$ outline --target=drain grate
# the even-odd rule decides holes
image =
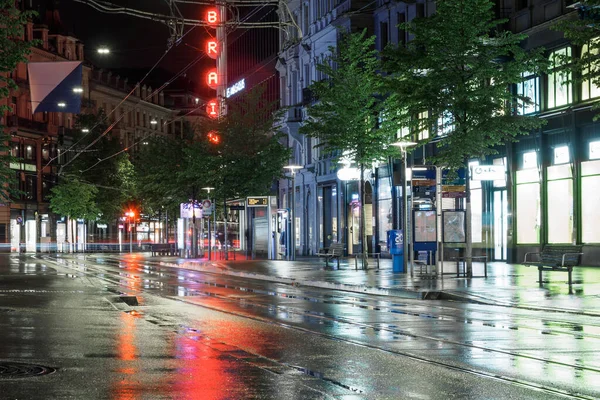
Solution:
[[[39,365],[33,364],[29,364],[13,362],[4,362],[0,361],[0,379],[4,379],[23,378],[27,377],[47,375],[56,372],[55,368]]]

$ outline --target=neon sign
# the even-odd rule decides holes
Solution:
[[[212,39],[206,42],[206,53],[210,58],[215,59],[217,58],[218,54],[218,43],[216,40]]]
[[[217,89],[219,82],[218,74],[216,69],[213,69],[208,72],[207,77],[207,84],[210,88],[215,89]]]
[[[226,89],[226,96],[227,98],[245,89],[245,79],[242,79],[230,87]]]
[[[206,15],[206,19],[209,24],[216,24],[218,21],[218,14],[216,10],[212,9],[210,10],[208,10]]]
[[[210,100],[207,104],[206,111],[207,115],[211,118],[218,118],[219,116],[219,104],[217,99],[212,99],[214,100]]]

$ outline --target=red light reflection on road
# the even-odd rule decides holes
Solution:
[[[116,370],[120,379],[115,380],[111,398],[118,400],[129,400],[138,398],[138,394],[141,390],[140,382],[136,375],[140,373],[137,367],[137,348],[135,344],[136,322],[137,314],[120,313],[120,319],[121,325],[117,339],[117,359],[121,361],[122,367]]]

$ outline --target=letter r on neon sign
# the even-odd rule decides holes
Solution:
[[[215,57],[217,54],[217,42],[212,40],[207,42],[207,54],[210,56],[214,55]]]

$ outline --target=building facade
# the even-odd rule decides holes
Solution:
[[[600,212],[594,206],[600,199],[600,130],[591,106],[599,100],[600,90],[590,81],[574,81],[559,72],[558,64],[543,76],[524,76],[523,83],[511,89],[531,98],[535,104],[521,107],[520,113],[535,115],[548,121],[541,129],[498,149],[498,155],[484,160],[471,160],[471,167],[492,165],[505,170],[504,178],[491,181],[470,181],[472,208],[471,224],[475,254],[484,254],[490,259],[521,263],[526,252],[537,251],[546,244],[580,244],[584,246],[583,265],[598,265],[600,231],[595,224]],[[344,243],[349,254],[358,251],[357,221],[359,204],[357,182],[342,182],[335,176],[339,167],[320,155],[313,140],[298,134],[298,129],[305,117],[305,106],[311,102],[310,94],[305,88],[314,80],[323,79],[316,75],[315,67],[336,40],[335,28],[350,4],[315,1],[287,3],[297,27],[290,39],[283,37],[278,65],[281,75],[281,103],[289,108],[285,125],[294,154],[293,163],[304,167],[297,172],[294,189],[288,188],[289,180],[280,182],[280,201],[284,207],[289,204],[290,190],[295,190],[296,246],[298,254],[310,254],[333,241]],[[560,32],[549,29],[564,18],[577,18],[576,10],[563,1],[524,1],[500,0],[495,3],[497,16],[508,20],[504,28],[529,36],[523,45],[528,49],[544,47],[549,61],[554,62],[559,55],[577,55],[589,50],[571,45]],[[386,230],[400,228],[402,204],[401,160],[391,160],[366,174],[367,248],[386,253]],[[435,12],[435,3],[430,1],[390,2],[379,0],[370,15],[371,22],[360,26],[372,27],[379,51],[390,43],[401,45],[411,40],[397,25]],[[464,209],[464,197],[441,194],[436,195],[435,176],[423,176],[413,181],[407,192],[413,195],[408,204],[412,212],[422,202],[440,210]],[[436,145],[429,144],[414,150],[408,158],[409,169],[433,169],[426,164]],[[461,248],[463,244],[457,243],[447,247]],[[419,180],[429,182],[421,186]],[[442,234],[438,228],[438,242]]]

